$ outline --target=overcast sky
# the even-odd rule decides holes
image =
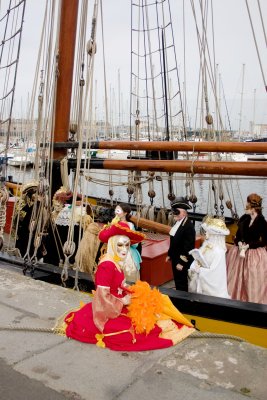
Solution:
[[[225,94],[235,129],[238,121],[238,113],[240,109],[242,85],[242,65],[245,64],[244,86],[243,95],[243,120],[244,128],[248,128],[248,124],[253,117],[254,94],[256,89],[255,123],[267,123],[267,95],[265,90],[247,11],[245,0],[213,0],[216,59],[222,79]],[[121,90],[126,98],[129,92],[130,58],[130,33],[131,19],[130,0],[103,0],[106,59],[108,60],[107,77],[109,82],[116,82],[120,70],[122,86]],[[17,89],[16,93],[17,105],[21,97],[25,98],[31,91],[42,23],[45,0],[27,0]],[[191,0],[184,0],[186,5],[186,72],[188,88],[188,102],[193,101],[198,61],[198,52],[195,44],[196,36],[191,7]],[[171,0],[173,24],[177,41],[177,56],[179,67],[183,71],[182,22],[182,0]],[[252,14],[253,22],[266,79],[267,79],[267,49],[262,30],[258,9],[258,0],[248,0]],[[261,6],[266,32],[267,30],[267,0],[259,0]],[[194,0],[195,6],[199,4],[199,0]],[[97,65],[98,72],[101,67]]]

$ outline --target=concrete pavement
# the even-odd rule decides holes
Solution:
[[[267,350],[247,343],[226,339],[199,339],[189,338],[176,346],[165,350],[132,353],[111,351],[107,349],[101,349],[93,345],[85,344],[49,333],[27,331],[27,328],[52,328],[57,318],[70,309],[78,307],[80,300],[87,302],[91,300],[89,295],[77,292],[25,277],[21,273],[9,269],[3,265],[0,269],[0,360],[0,397],[6,400],[39,399],[107,400],[166,399],[201,400],[243,400],[247,397],[260,400],[265,400],[267,391],[266,369],[267,371]],[[26,330],[2,330],[10,325]]]

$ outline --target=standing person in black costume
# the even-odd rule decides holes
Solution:
[[[193,260],[192,256],[189,255],[189,251],[195,248],[195,243],[196,233],[192,222],[188,218],[187,210],[192,208],[191,207],[186,199],[182,197],[177,197],[171,204],[171,208],[174,216],[175,224],[170,231],[170,245],[166,261],[171,261],[176,290],[188,291],[188,270]]]

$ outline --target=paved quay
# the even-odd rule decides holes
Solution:
[[[239,342],[225,338],[188,338],[176,346],[163,350],[143,352],[117,352],[78,342],[49,332],[31,331],[27,328],[52,328],[58,317],[70,309],[78,307],[80,301],[87,302],[91,300],[89,295],[31,279],[1,265],[0,272],[0,387],[0,398],[7,400],[53,400],[69,399],[78,400],[141,400],[152,399],[169,400],[181,398],[185,400],[239,400],[248,398],[262,400],[266,400],[267,386],[266,372],[267,368],[267,350],[244,342]],[[8,325],[18,329],[4,330]]]

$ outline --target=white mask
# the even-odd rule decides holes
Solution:
[[[177,215],[174,215],[175,221],[179,221],[183,219],[187,214],[186,210],[182,209],[177,209],[181,212]]]
[[[116,251],[118,256],[120,257],[121,261],[125,260],[126,257],[128,253],[130,246],[130,240],[128,237],[124,236],[119,236],[116,245]]]
[[[115,209],[115,215],[118,215],[116,216],[121,217],[125,214],[120,206],[117,206]]]

